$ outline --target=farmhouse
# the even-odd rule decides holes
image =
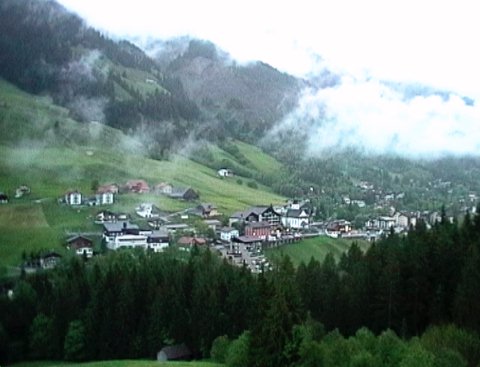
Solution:
[[[159,216],[159,209],[152,204],[150,203],[144,203],[135,209],[137,214],[138,215],[143,218],[158,218]]]
[[[110,184],[101,185],[97,188],[97,192],[110,192],[114,194],[118,194],[119,192],[119,187],[117,184],[114,183]]]
[[[161,349],[157,354],[157,360],[161,362],[175,360],[188,360],[192,358],[192,354],[189,348],[184,344],[178,344],[180,345],[167,346]]]
[[[29,187],[25,185],[20,185],[16,190],[15,194],[15,198],[21,198],[22,196],[30,194],[31,191]]]
[[[336,220],[327,224],[326,230],[326,234],[331,237],[335,238],[340,237],[344,234],[351,232],[352,228],[351,224],[349,221],[343,220]]]
[[[217,208],[214,204],[208,203],[203,203],[199,205],[198,205],[196,209],[199,215],[203,216],[205,218],[214,217],[220,215]]]
[[[132,193],[140,193],[140,194],[144,193],[148,193],[150,190],[148,183],[146,181],[139,179],[135,179],[137,180],[129,180],[125,185],[125,190]]]
[[[189,201],[195,200],[199,198],[199,196],[192,188],[188,187],[189,188],[183,188],[177,187],[172,189],[172,192],[168,196],[175,199],[179,199]]]
[[[46,269],[51,269],[55,267],[61,260],[61,255],[56,252],[52,251],[45,253],[40,256],[40,264],[41,268]]]
[[[79,191],[75,190],[76,191],[70,191],[65,194],[65,198],[64,199],[66,204],[73,206],[80,205],[82,204],[82,195]]]
[[[158,184],[154,187],[154,192],[157,194],[171,195],[173,188],[173,186],[167,183],[163,182]]]
[[[8,197],[7,195],[2,192],[0,192],[0,204],[4,204],[8,203],[9,198]]]
[[[234,176],[233,170],[232,172],[231,170],[224,168],[217,170],[217,174],[221,177],[230,177]]]
[[[223,224],[218,220],[214,219],[207,219],[202,222],[205,224],[214,231],[216,231],[218,227],[219,227]]]
[[[93,241],[90,239],[86,237],[79,235],[80,236],[75,236],[68,239],[67,240],[67,247],[70,249],[75,251],[76,255],[82,256],[86,256],[87,258],[91,258],[93,255]]]
[[[177,242],[179,246],[184,247],[191,247],[195,245],[203,246],[207,244],[206,238],[196,237],[187,236],[183,236],[179,238]]]

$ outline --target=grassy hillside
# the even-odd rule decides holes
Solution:
[[[213,367],[224,366],[216,363],[199,361],[183,362],[163,362],[160,364],[156,361],[132,360],[116,360],[114,361],[105,361],[99,362],[79,363],[57,362],[29,362],[16,364],[11,367],[62,367],[67,366],[90,367],[155,367],[160,365],[166,367]]]
[[[100,230],[93,225],[93,217],[99,208],[71,208],[56,202],[68,190],[79,189],[84,195],[91,195],[93,182],[122,184],[131,179],[144,179],[152,186],[161,182],[168,182],[176,186],[189,186],[200,193],[200,202],[210,202],[216,204],[222,213],[227,214],[250,205],[280,203],[285,200],[257,182],[257,189],[247,186],[247,181],[252,183],[253,178],[220,178],[214,169],[194,161],[183,155],[172,155],[169,160],[160,161],[151,159],[142,154],[143,147],[141,142],[115,129],[96,123],[80,123],[70,118],[66,110],[55,105],[46,98],[34,97],[21,91],[4,81],[0,80],[0,190],[11,197],[10,204],[0,205],[0,266],[17,264],[23,251],[29,253],[40,249],[59,248],[68,233],[80,231],[92,232]],[[176,211],[197,205],[152,194],[146,195],[118,195],[116,204],[110,209],[133,213],[135,208],[143,202],[150,202],[167,211]],[[236,157],[214,145],[215,153],[239,166],[243,164]],[[16,187],[27,184],[31,189],[31,195],[18,199],[13,199]],[[249,172],[254,173],[257,168],[255,159],[260,154],[250,153]],[[248,145],[242,144],[242,161],[249,153]],[[270,159],[264,153],[262,161]],[[278,161],[274,167],[281,167]]]
[[[338,260],[342,254],[348,250],[353,241],[342,239],[336,239],[324,236],[321,237],[311,238],[292,244],[285,245],[277,248],[266,250],[266,256],[273,261],[279,258],[283,255],[288,255],[296,267],[302,262],[308,263],[312,257],[320,261],[322,261],[328,253],[332,253],[335,257]],[[370,243],[363,241],[356,241],[359,246],[362,250],[366,250]]]

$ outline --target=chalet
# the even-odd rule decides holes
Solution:
[[[188,231],[193,229],[187,224],[185,223],[172,223],[170,224],[166,224],[164,227],[168,232],[173,233],[177,232],[178,231]]]
[[[333,237],[335,238],[340,237],[344,234],[349,233],[352,229],[351,223],[349,221],[343,220],[336,220],[327,224],[326,230],[325,231],[328,236]]]
[[[245,245],[247,248],[254,249],[260,249],[263,241],[262,239],[258,237],[248,236],[239,236],[237,237],[232,239],[232,243],[236,243]]]
[[[2,192],[0,192],[0,204],[4,204],[8,203],[9,198],[8,197],[7,195]]]
[[[150,250],[156,252],[161,252],[166,248],[169,246],[169,235],[167,231],[165,230],[153,230],[147,237],[147,250]]]
[[[221,177],[230,177],[234,176],[233,170],[232,172],[231,170],[224,168],[217,170],[217,174]]]
[[[139,193],[141,193],[139,194],[151,192],[149,186],[147,182],[143,180],[138,179],[136,180],[129,180],[125,185],[125,186],[126,191],[133,193]]]
[[[192,353],[188,347],[184,344],[177,344],[179,345],[167,346],[161,349],[157,354],[157,360],[161,362],[167,361],[184,360],[190,360],[192,357]]]
[[[78,191],[70,191],[65,194],[65,203],[72,206],[81,205],[82,203],[82,194]]]
[[[220,239],[225,242],[231,242],[232,239],[239,236],[239,231],[236,229],[232,227],[223,227],[220,231]]]
[[[198,205],[196,209],[199,215],[203,216],[205,218],[214,217],[220,215],[219,211],[218,213],[218,208],[213,204],[207,203],[203,203],[199,205]]]
[[[67,247],[70,249],[75,251],[76,255],[82,256],[86,256],[87,258],[91,258],[93,255],[93,241],[90,239],[86,237],[79,235],[80,236],[75,236],[68,239],[67,240]]]
[[[167,183],[163,182],[156,185],[155,184],[154,191],[155,193],[161,195],[169,195],[171,194],[173,190],[173,186]]]
[[[270,223],[266,222],[255,222],[249,224],[245,226],[245,236],[256,237],[260,238],[263,240],[267,239],[271,234],[272,232],[272,226]]]
[[[114,198],[115,190],[111,188],[107,187],[103,187],[98,189],[97,190],[95,196],[95,201],[96,205],[112,205],[114,202]],[[118,193],[118,188],[117,191]]]
[[[181,188],[177,187],[172,189],[172,192],[168,196],[175,199],[179,199],[188,201],[197,200],[199,197],[198,193],[196,192],[191,188]]]
[[[56,252],[52,251],[45,253],[40,256],[40,264],[41,268],[46,269],[51,269],[57,266],[58,264],[61,260],[61,255]]]
[[[281,221],[281,214],[274,210],[272,205],[268,206],[264,206],[252,207],[244,211],[234,213],[229,219],[229,226],[233,226],[231,225],[238,222],[243,223],[264,222],[267,222],[273,226],[280,225]]]

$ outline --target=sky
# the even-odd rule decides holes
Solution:
[[[380,152],[392,146],[392,138],[399,151],[412,148],[414,153],[425,154],[443,152],[480,154],[480,131],[475,125],[480,114],[480,54],[476,46],[480,28],[477,18],[477,3],[472,0],[416,1],[340,0],[330,1],[316,0],[275,1],[245,0],[241,1],[211,0],[110,1],[100,0],[59,0],[63,5],[79,14],[91,25],[112,35],[128,38],[138,37],[167,39],[178,36],[188,35],[212,41],[240,62],[261,60],[282,71],[302,77],[314,74],[326,68],[341,76],[341,83],[330,90],[306,91],[297,111],[279,124],[291,124],[291,119],[313,117],[304,109],[312,103],[324,106],[329,121],[334,121],[339,134],[354,130],[359,135],[353,140],[371,141],[371,129],[375,129],[388,118],[388,133],[378,133]],[[423,85],[450,93],[448,99],[424,93],[411,99],[385,83]],[[436,143],[417,153],[416,145],[436,135]],[[317,143],[325,125],[324,121],[311,129]],[[410,130],[419,124],[424,134],[412,140]],[[336,136],[337,145],[346,144],[340,136]],[[468,96],[474,103],[467,103],[460,98]],[[454,143],[447,142],[454,136]]]

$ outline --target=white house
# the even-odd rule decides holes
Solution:
[[[239,235],[239,231],[236,229],[232,227],[223,227],[220,231],[220,239],[225,242],[231,242],[232,239],[238,237]]]
[[[113,193],[109,191],[104,191],[106,192],[97,192],[95,197],[96,205],[112,205],[114,202],[114,195]]]
[[[137,248],[139,247],[145,249],[147,248],[147,235],[127,234],[122,234],[115,237],[113,241],[107,243],[107,247],[112,250],[117,250],[121,248]]]
[[[137,207],[136,210],[137,215],[138,215],[143,218],[158,218],[159,216],[159,214],[158,213],[154,213],[154,206],[150,203],[144,203]]]
[[[66,204],[74,206],[75,205],[81,205],[82,203],[82,195],[80,192],[76,191],[70,191],[72,192],[67,192],[65,195],[65,200]]]
[[[230,170],[225,168],[224,168],[217,170],[217,174],[221,177],[230,177],[234,175],[233,171]]]

